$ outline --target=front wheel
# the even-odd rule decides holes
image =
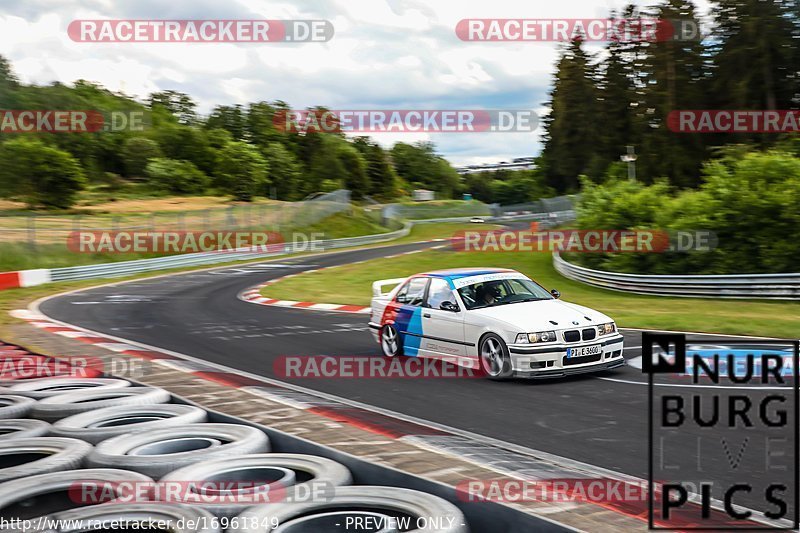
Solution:
[[[394,357],[402,354],[402,345],[397,329],[391,324],[387,324],[382,327],[380,333],[380,337],[383,354],[387,357]]]
[[[502,380],[510,378],[513,374],[513,370],[508,350],[506,345],[500,337],[491,333],[484,336],[481,340],[479,345],[479,349],[481,368],[489,379],[498,380]]]

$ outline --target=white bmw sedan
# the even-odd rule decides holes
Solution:
[[[518,377],[542,378],[613,369],[624,366],[623,339],[612,319],[593,309],[561,301],[557,290],[548,291],[521,273],[512,270],[492,268],[470,268],[428,272],[402,279],[382,280],[374,282],[370,327],[385,356],[394,357],[399,355],[438,358],[472,368],[480,368],[491,380]],[[388,293],[382,293],[382,286],[394,285]]]

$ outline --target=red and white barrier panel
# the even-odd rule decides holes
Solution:
[[[33,286],[48,283],[51,281],[50,269],[33,269],[31,270],[25,270],[21,271],[0,273],[0,290],[4,290],[8,289]]]

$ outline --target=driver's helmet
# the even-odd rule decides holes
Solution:
[[[491,282],[487,282],[483,284],[478,288],[478,292],[477,296],[481,299],[485,299],[487,295],[490,296],[494,299],[499,299],[501,296],[501,291],[500,286],[501,282],[497,281],[493,281]]]

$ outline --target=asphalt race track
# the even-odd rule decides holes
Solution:
[[[353,262],[431,246],[430,242],[302,257],[170,276],[86,290],[44,301],[40,310],[52,318],[92,330],[170,350],[267,377],[275,377],[272,366],[277,357],[287,355],[376,355],[380,353],[366,326],[367,316],[262,306],[238,300],[238,292],[266,280],[309,269]],[[516,381],[500,383],[481,379],[302,379],[291,381],[298,385],[441,424],[643,478],[647,477],[647,381],[640,369],[631,365],[602,375],[550,380]],[[729,477],[725,454],[704,450],[704,472],[708,479],[724,482]],[[676,441],[678,462],[692,464],[696,461],[695,436],[689,431]],[[625,331],[625,358],[630,361],[641,355],[641,333]],[[685,388],[686,379],[674,378],[666,381],[676,389],[711,396],[713,387]],[[758,468],[763,454],[753,445],[745,452],[754,454],[752,461],[745,456],[741,468]],[[736,501],[744,505],[762,508],[763,497],[759,493]],[[748,390],[754,403],[770,391]],[[714,437],[715,427],[702,435]],[[735,451],[738,443],[727,443]],[[386,277],[377,271],[374,278]]]

